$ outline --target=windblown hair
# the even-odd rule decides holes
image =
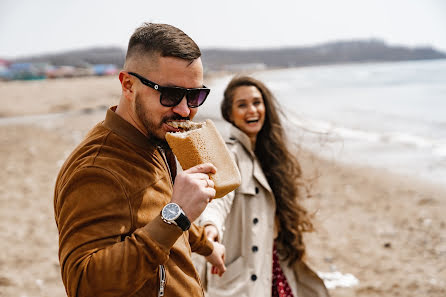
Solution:
[[[261,92],[265,107],[265,120],[262,128],[257,135],[255,147],[255,154],[260,163],[264,173],[274,194],[276,202],[276,219],[279,223],[278,248],[279,254],[292,265],[297,261],[302,259],[305,253],[305,248],[302,233],[313,231],[313,226],[307,211],[299,204],[300,192],[300,187],[303,185],[301,176],[302,174],[300,164],[294,155],[288,150],[288,146],[285,140],[285,133],[280,120],[280,111],[276,99],[267,87],[261,82],[249,76],[236,76],[230,82],[226,88],[223,101],[221,105],[221,110],[223,118],[234,125],[231,119],[233,99],[236,88],[243,86],[254,86]]]
[[[145,23],[134,31],[129,41],[126,57],[126,61],[131,57],[136,55],[159,54],[163,57],[175,57],[190,61],[193,61],[201,56],[201,51],[197,45],[189,36],[179,29],[171,25],[165,24]]]

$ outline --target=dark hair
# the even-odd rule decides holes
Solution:
[[[294,155],[288,150],[288,146],[285,140],[285,134],[280,119],[280,111],[276,99],[267,87],[261,82],[249,76],[236,76],[229,83],[224,92],[224,97],[221,107],[222,116],[226,120],[234,125],[231,119],[233,99],[236,88],[243,86],[253,86],[257,88],[262,95],[265,107],[265,120],[262,128],[256,137],[255,154],[260,163],[264,173],[274,194],[276,202],[276,218],[279,222],[278,249],[280,254],[287,260],[289,260],[291,265],[304,256],[305,250],[302,233],[304,232],[313,231],[313,226],[306,210],[299,204],[300,192],[300,188],[303,184],[301,176],[302,174],[300,164]]]
[[[135,55],[153,54],[157,53],[164,57],[175,57],[190,61],[193,61],[201,56],[201,51],[197,45],[189,36],[179,29],[171,25],[165,24],[144,23],[143,25],[136,29],[130,38],[127,51],[126,60]]]

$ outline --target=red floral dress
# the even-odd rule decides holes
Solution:
[[[276,243],[274,243],[273,252],[273,270],[272,293],[272,297],[293,297],[293,295],[292,291],[280,266],[277,250],[276,245]]]

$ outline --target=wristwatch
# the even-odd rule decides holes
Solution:
[[[161,212],[161,217],[164,222],[170,224],[174,224],[181,228],[184,232],[185,231],[189,229],[191,224],[184,212],[178,204],[174,203],[167,203],[169,204],[165,205]]]

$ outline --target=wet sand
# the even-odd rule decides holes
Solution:
[[[314,221],[317,231],[306,235],[308,261],[314,269],[320,272],[338,271],[344,274],[351,273],[359,280],[359,285],[344,288],[338,287],[330,290],[332,296],[423,296],[438,297],[446,295],[446,191],[444,187],[413,180],[390,173],[386,170],[340,164],[334,160],[324,160],[307,151],[297,150],[307,179],[312,180],[310,189],[313,197],[305,201],[308,208],[314,215]],[[82,78],[24,82],[0,83],[0,97],[2,101],[0,112],[0,156],[2,165],[0,191],[0,249],[0,296],[66,296],[60,276],[58,257],[58,236],[53,214],[53,194],[55,178],[63,161],[91,127],[104,118],[106,107],[117,104],[120,93],[119,80],[115,77]],[[205,118],[207,114],[201,114],[199,118]]]

